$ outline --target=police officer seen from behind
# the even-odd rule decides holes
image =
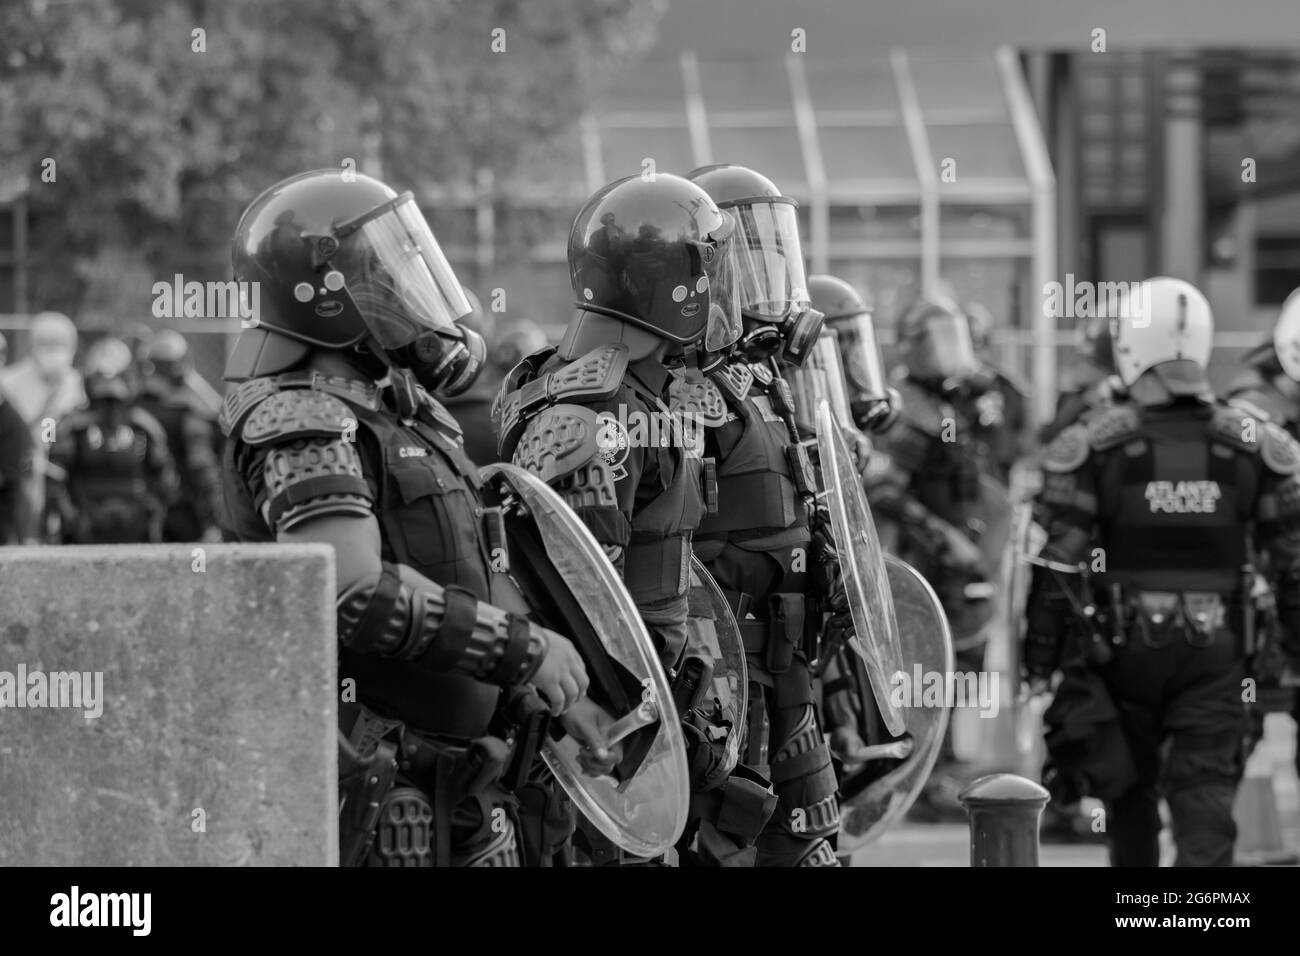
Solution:
[[[1084,792],[1104,799],[1112,863],[1121,867],[1158,864],[1161,796],[1168,802],[1179,866],[1231,865],[1236,829],[1231,812],[1241,761],[1244,681],[1253,627],[1243,608],[1243,590],[1253,580],[1252,545],[1268,551],[1288,653],[1294,667],[1300,608],[1300,448],[1281,428],[1214,399],[1206,378],[1213,333],[1211,309],[1204,296],[1188,282],[1164,277],[1146,281],[1111,322],[1116,365],[1130,398],[1063,430],[1049,448],[1037,509],[1048,538],[1033,574],[1025,658],[1030,679],[1040,687],[1062,665],[1066,673],[1047,718],[1053,793],[1065,800]],[[1082,737],[1070,730],[1079,721],[1092,726]]]
[[[163,525],[163,540],[177,542],[220,539],[216,523],[216,509],[220,483],[220,469],[217,457],[216,421],[204,405],[185,384],[187,374],[192,366],[188,344],[182,335],[166,328],[153,336],[143,347],[141,369],[144,378],[138,403],[162,425],[178,472],[181,493],[169,508]]]

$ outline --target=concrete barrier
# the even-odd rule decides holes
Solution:
[[[0,865],[337,865],[336,731],[337,681],[333,550],[326,546],[164,545],[0,549]]]

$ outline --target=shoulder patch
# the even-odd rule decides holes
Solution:
[[[249,380],[238,384],[227,393],[223,400],[222,409],[218,418],[218,423],[225,437],[231,436],[241,425],[245,416],[260,402],[277,391],[278,387],[272,378],[264,377]]]
[[[1089,456],[1091,450],[1088,427],[1077,423],[1067,427],[1056,436],[1049,445],[1043,463],[1043,470],[1058,473],[1067,473],[1075,471],[1082,466]]]
[[[1300,444],[1278,425],[1271,422],[1265,422],[1259,436],[1259,448],[1262,461],[1273,472],[1283,475],[1290,475],[1300,471]]]
[[[1104,451],[1122,444],[1141,435],[1141,420],[1136,410],[1132,406],[1125,404],[1118,404],[1111,407],[1102,409],[1087,419],[1086,425],[1089,444],[1093,450]]]
[[[611,345],[598,347],[566,365],[557,366],[510,391],[504,391],[498,400],[499,432],[499,451],[503,456],[513,448],[523,423],[543,408],[567,402],[602,401],[613,397],[621,386],[627,370],[628,350],[626,346]],[[518,366],[510,377],[517,380]]]
[[[345,435],[356,428],[356,416],[346,403],[331,395],[310,389],[293,389],[272,394],[255,407],[245,420],[240,433],[242,439],[250,445],[268,444],[291,439],[318,436],[332,437]]]
[[[528,470],[556,489],[562,491],[572,507],[612,506],[617,503],[614,488],[620,453],[626,455],[626,444],[621,450],[616,442],[617,435],[594,410],[582,406],[563,404],[544,409],[527,421],[523,428],[512,458],[513,463]]]
[[[718,427],[726,421],[727,405],[719,386],[707,378],[689,378],[684,374],[674,374],[669,387],[669,407],[674,416],[699,422],[706,427]]]

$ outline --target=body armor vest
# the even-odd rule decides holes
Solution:
[[[382,560],[407,565],[439,585],[460,585],[482,601],[492,601],[490,559],[482,529],[483,511],[477,491],[477,472],[455,438],[454,425],[441,424],[434,410],[426,407],[410,425],[399,421],[394,411],[365,403],[359,393],[329,389],[355,412],[357,449],[374,496],[374,511],[381,528]],[[498,697],[498,690],[461,674],[437,672],[340,647],[339,678],[355,678],[358,700],[381,714],[399,717],[411,726],[445,736],[471,739],[485,734]],[[254,509],[241,481],[232,496],[230,457],[239,442],[231,440],[226,444],[227,466],[224,470],[228,504],[233,500],[231,525],[243,540],[272,540],[271,534]],[[255,527],[261,537],[247,535]]]
[[[75,534],[79,543],[142,542],[149,540],[151,516],[161,505],[160,489],[153,486],[147,464],[152,437],[134,418],[139,414],[128,406],[92,405],[71,420],[74,456],[69,463],[68,492],[80,516]]]
[[[1202,406],[1192,411],[1143,412],[1140,429],[1100,457],[1097,477],[1101,539],[1105,546],[1105,576],[1145,590],[1232,592],[1239,586],[1241,567],[1248,561],[1247,530],[1254,506],[1259,477],[1250,457],[1224,440],[1217,440],[1208,427],[1213,406]]]

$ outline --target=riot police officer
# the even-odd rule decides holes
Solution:
[[[1300,288],[1291,294],[1284,303],[1268,341],[1248,354],[1245,359],[1246,369],[1229,384],[1226,394],[1236,404],[1246,406],[1253,412],[1274,422],[1294,436],[1300,435]]]
[[[981,666],[984,627],[992,613],[987,591],[997,569],[976,544],[985,527],[986,467],[964,397],[969,380],[978,370],[967,315],[948,299],[917,299],[899,318],[897,338],[900,364],[892,377],[903,399],[899,421],[881,437],[866,480],[874,511],[889,523],[886,532],[897,537],[896,554],[919,571],[933,585],[949,618],[959,666],[976,671]],[[933,774],[913,811],[914,818],[932,820],[965,815],[955,798],[961,782],[950,735],[945,741],[944,764]]]
[[[129,382],[132,354],[123,341],[107,337],[89,347],[82,371],[88,405],[59,421],[50,447],[47,471],[47,507],[58,516],[63,540],[68,543],[133,543],[161,541],[163,516],[176,495],[177,479],[164,430],[152,416],[135,404]]]
[[[144,379],[137,403],[160,423],[167,437],[168,445],[176,464],[181,493],[168,509],[162,531],[164,541],[179,542],[220,539],[215,517],[220,486],[220,467],[217,455],[217,436],[216,419],[186,385],[186,378],[192,367],[188,342],[175,330],[165,329],[153,336],[142,346],[141,371]]]
[[[531,682],[566,722],[579,718],[587,681],[585,667],[569,639],[531,623],[501,574],[494,576],[476,470],[463,453],[458,427],[433,395],[462,391],[472,383],[483,358],[481,340],[453,321],[470,310],[467,301],[414,199],[362,174],[350,179],[328,170],[298,174],[266,190],[243,212],[233,245],[235,279],[262,283],[259,324],[242,332],[226,370],[231,389],[220,422],[228,438],[223,461],[224,523],[228,536],[241,541],[312,541],[333,544],[337,557],[339,674],[355,681],[357,701],[340,704],[341,854],[344,864],[517,866],[519,855],[509,796],[497,782],[511,752],[497,714],[501,690]]]
[[[1111,322],[1115,361],[1130,398],[1063,431],[1049,447],[1037,509],[1048,539],[1036,566],[1029,603],[1025,659],[1029,675],[1040,684],[1060,665],[1065,675],[1047,719],[1051,790],[1063,800],[1089,793],[1107,802],[1106,830],[1114,865],[1157,865],[1160,795],[1169,803],[1179,865],[1230,865],[1235,835],[1232,806],[1240,768],[1246,662],[1252,543],[1262,546],[1271,558],[1287,651],[1294,661],[1300,624],[1300,448],[1281,428],[1213,398],[1205,375],[1212,347],[1212,314],[1206,298],[1188,282],[1163,277],[1147,280]]]
[[[696,184],[662,172],[651,180],[633,176],[607,185],[586,201],[576,218],[568,240],[568,261],[577,310],[558,345],[529,355],[506,377],[497,407],[501,456],[541,476],[570,503],[621,572],[665,667],[672,670],[686,646],[692,534],[705,513],[704,472],[693,436],[680,430],[668,407],[672,377],[666,363],[680,360],[684,349],[702,340],[712,349],[724,349],[740,331],[728,246],[734,223]],[[592,835],[583,834],[593,863],[636,863]],[[695,747],[695,759],[708,763],[708,747]]]
[[[835,776],[820,723],[810,663],[816,657],[827,597],[814,551],[810,515],[816,490],[810,463],[797,431],[792,393],[780,375],[780,358],[801,364],[819,338],[824,315],[811,307],[794,203],[768,178],[747,167],[723,164],[700,168],[687,175],[738,222],[733,244],[739,266],[743,331],[736,347],[717,356],[706,353],[701,364],[707,378],[674,401],[679,409],[687,402],[697,415],[716,410],[707,423],[706,454],[716,460],[719,509],[702,522],[695,539],[695,551],[722,587],[738,621],[744,641],[750,682],[748,726],[742,761],[772,779],[779,803],[756,842],[758,866],[837,866],[833,841],[840,825]]]
[[[979,367],[964,388],[965,413],[970,422],[974,439],[983,446],[982,456],[992,472],[1005,484],[1010,483],[1012,469],[1027,451],[1026,434],[1028,423],[1027,388],[1018,377],[999,366],[992,357],[992,331],[994,323],[991,312],[983,304],[971,302],[961,307],[969,322],[973,346]]]

